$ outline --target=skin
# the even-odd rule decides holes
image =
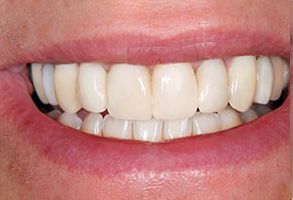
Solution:
[[[39,1],[35,0],[17,1],[0,0],[0,31],[0,46],[5,48],[0,48],[0,69],[6,67],[29,62],[49,60],[54,62],[65,61],[72,61],[95,60],[90,50],[98,46],[99,38],[125,33],[125,34],[146,35],[163,40],[167,40],[178,35],[184,36],[190,31],[201,39],[196,48],[209,44],[206,34],[213,36],[224,30],[236,31],[234,36],[241,41],[243,36],[238,32],[269,32],[272,36],[276,36],[286,44],[278,54],[287,56],[289,52],[289,30],[290,10],[289,2],[277,0],[242,0],[236,1],[224,0],[210,1],[206,0],[160,1],[101,0],[69,1]],[[0,197],[4,199],[183,199],[261,199],[284,200],[289,198],[289,160],[291,144],[286,140],[280,147],[261,159],[255,160],[240,166],[231,166],[203,171],[187,170],[178,170],[155,172],[135,171],[103,177],[82,169],[70,169],[65,165],[54,162],[46,156],[42,154],[29,142],[20,137],[22,131],[12,126],[14,124],[0,121]],[[13,84],[17,84],[23,90],[27,90],[27,86],[19,74],[15,73],[7,74],[0,72],[0,77],[9,83],[10,89],[14,88]],[[112,52],[113,63],[126,58]],[[65,51],[76,47],[80,47],[80,54]],[[96,60],[110,60],[107,56],[102,56]],[[0,95],[0,105],[4,100],[5,95]],[[246,47],[244,52],[252,51],[252,47]],[[0,93],[6,89],[0,83]],[[224,52],[219,54],[231,56],[229,52]],[[143,48],[146,53],[151,49]],[[274,45],[265,47],[273,49]],[[5,109],[0,106],[0,112]],[[283,112],[288,116],[288,110]],[[164,41],[159,44],[165,46]]]

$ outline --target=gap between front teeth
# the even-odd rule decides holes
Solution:
[[[225,118],[221,116],[230,116],[227,118],[234,118],[235,124],[240,125],[242,121],[238,120],[234,112],[246,121],[247,116],[253,116],[250,108],[253,103],[266,104],[270,101],[279,99],[283,89],[287,87],[289,80],[289,63],[284,59],[277,56],[238,56],[231,58],[228,63],[221,59],[210,59],[202,61],[197,64],[189,63],[160,64],[150,67],[140,65],[120,64],[108,65],[99,63],[67,64],[54,65],[50,64],[31,64],[32,79],[36,92],[43,103],[58,106],[65,112],[65,116],[59,117],[59,122],[77,127],[70,122],[81,123],[74,114],[82,109],[90,113],[90,117],[86,118],[83,125],[79,124],[85,131],[93,129],[88,127],[95,127],[96,131],[87,131],[100,135],[107,136],[111,137],[113,127],[123,127],[122,139],[131,138],[150,141],[158,141],[187,136],[193,131],[197,133],[205,133],[223,130]],[[157,132],[162,132],[161,136],[145,134],[141,127]],[[98,114],[107,110],[109,114],[106,120],[102,120]],[[222,125],[215,125],[220,118]],[[208,126],[203,125],[205,121],[209,121]],[[199,120],[194,120],[195,116],[199,116]],[[201,121],[201,128],[196,124]],[[236,111],[243,112],[240,116]],[[105,122],[92,125],[99,121]],[[225,128],[230,127],[229,123]],[[245,111],[249,113],[244,115]]]

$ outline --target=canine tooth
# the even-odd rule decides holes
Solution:
[[[121,119],[129,119],[144,120],[151,119],[152,115],[152,106],[151,83],[151,79],[149,71],[146,67],[135,65],[121,64],[117,64],[112,66],[110,71],[108,75],[108,87],[107,91],[108,97],[108,110],[111,116]]]
[[[269,58],[265,56],[261,56],[257,59],[256,64],[256,72],[257,78],[256,87],[256,91],[254,99],[255,104],[256,103],[262,104],[266,104],[269,102],[271,95],[272,91],[273,83],[274,76],[273,65],[270,59],[271,58]]]
[[[47,100],[43,86],[42,77],[42,64],[36,63],[31,65],[31,71],[33,84],[36,92],[39,98],[43,104],[48,104],[48,100]]]
[[[79,110],[81,109],[81,105],[79,101],[77,92],[78,72],[78,65],[76,64],[61,64],[55,66],[55,87],[57,99],[60,106],[65,112],[71,113],[75,113]]]
[[[166,140],[191,136],[192,130],[192,122],[191,120],[187,118],[188,119],[178,120],[168,120],[164,121],[163,128],[163,136],[165,140]]]
[[[154,119],[150,119],[152,120],[140,120],[134,121],[133,127],[134,139],[136,140],[154,142],[158,142],[162,141],[162,129],[163,125],[162,121]]]
[[[242,112],[248,110],[252,103],[254,98],[256,86],[256,60],[255,56],[238,56],[240,57],[236,57],[232,58],[228,71],[229,81],[230,100],[229,101],[230,105],[235,109]]]
[[[236,111],[229,107],[228,106],[225,110],[218,112],[218,116],[220,121],[221,126],[221,130],[226,130],[237,126],[242,124],[242,123],[241,119],[239,115]]]
[[[284,59],[283,60],[283,66],[282,64],[283,68],[283,89],[286,88],[289,82],[290,78],[290,66],[288,62]]]
[[[80,102],[84,109],[90,112],[96,113],[105,111],[106,109],[106,84],[107,74],[102,64],[96,63],[85,63],[80,65],[79,76],[79,91],[78,89]]]
[[[250,109],[245,112],[241,113],[240,112],[240,116],[243,122],[246,123],[250,122],[258,118],[258,115],[254,110]]]
[[[204,134],[208,133],[217,132],[221,130],[220,121],[219,123],[218,115],[214,113],[203,113],[197,112],[194,116],[192,122],[193,120],[193,125],[192,123],[193,129],[193,134],[195,135],[200,134]]]
[[[206,113],[210,113],[219,111],[225,109],[228,103],[228,80],[226,68],[223,60],[219,59],[211,59],[202,62],[196,71],[196,75],[198,83],[198,94],[199,96],[198,105],[200,111]]]
[[[90,113],[88,114],[87,114],[82,124],[81,129],[83,131],[90,134],[97,135],[101,136],[102,134],[102,128],[103,118],[101,114],[94,113]]]
[[[198,102],[197,89],[197,84],[195,75],[191,64],[187,63],[179,63],[175,64],[166,64],[158,65],[154,67],[152,83],[153,95],[153,114],[154,118],[159,119],[171,120],[174,119],[182,119],[190,117],[196,112]]]
[[[58,117],[58,121],[62,124],[66,126],[71,127],[71,128],[79,130],[81,126],[82,122],[82,120],[75,114],[67,113],[63,113]]]
[[[45,95],[50,105],[56,106],[58,105],[55,92],[54,75],[54,66],[51,64],[44,64],[43,67],[42,74],[43,80],[43,84]]]
[[[103,136],[108,137],[123,139],[132,139],[132,122],[128,120],[124,120],[116,119],[112,117],[109,115],[108,115],[104,118],[103,127]]]
[[[271,56],[271,60],[273,64],[274,78],[272,92],[270,99],[270,100],[274,101],[278,99],[281,95],[283,87],[283,63],[284,65],[282,58],[277,56]]]

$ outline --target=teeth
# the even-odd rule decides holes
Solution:
[[[184,137],[191,136],[192,130],[192,121],[189,119],[185,119],[181,120],[169,120],[164,122],[163,127],[163,136],[165,140],[175,139],[176,138],[180,138]]]
[[[65,113],[63,113],[58,117],[58,121],[62,124],[68,127],[70,127],[74,129],[79,130],[81,126],[82,122],[82,120],[75,114]]]
[[[152,120],[139,121],[135,121],[133,125],[133,129],[134,137],[135,140],[145,141],[154,142],[158,142],[162,141],[162,129],[163,125],[162,121],[154,119],[150,119]]]
[[[241,125],[242,123],[241,119],[239,115],[236,111],[229,107],[228,107],[224,110],[219,112],[218,115],[220,122],[221,126],[221,130],[225,130]]]
[[[197,106],[197,84],[193,69],[191,64],[185,63],[179,63],[177,64],[173,64],[159,65],[155,66],[153,73],[152,87],[153,89],[153,114],[154,118],[170,120],[175,119],[181,119],[191,117],[195,113]]]
[[[260,105],[256,104],[252,106],[252,109],[260,116],[262,116],[272,111],[272,107],[271,109],[268,105]]]
[[[85,118],[82,124],[81,129],[83,131],[90,134],[101,136],[102,134],[102,128],[103,118],[101,114],[91,113],[89,113]]]
[[[241,118],[244,123],[247,123],[257,119],[258,117],[258,115],[254,110],[250,109],[245,112],[241,113],[240,114]]]
[[[58,102],[61,108],[66,112],[71,113],[75,113],[82,108],[81,107],[78,97],[77,92],[78,72],[78,68],[77,64],[62,64],[60,65],[56,65],[55,70],[55,76],[56,94]]]
[[[283,68],[283,89],[286,88],[289,82],[290,78],[290,68],[289,63],[285,60],[283,58],[283,66],[282,64]]]
[[[47,100],[43,86],[42,77],[42,64],[32,64],[31,71],[33,84],[36,92],[39,98],[43,104],[48,104],[48,100]]]
[[[274,74],[272,63],[270,59],[268,57],[264,56],[260,56],[257,60],[256,67],[257,78],[256,87],[256,93],[254,98],[254,102],[256,103],[263,104],[267,104],[269,101],[271,96],[273,84]]]
[[[47,116],[53,119],[57,119],[62,113],[58,110],[54,109],[56,110],[53,110],[48,113],[47,112]]]
[[[43,80],[43,84],[45,95],[50,105],[56,106],[58,105],[55,92],[54,75],[54,66],[51,64],[44,64],[43,67],[42,74]]]
[[[194,115],[193,120],[193,125],[192,123],[193,129],[193,134],[197,135],[198,134],[204,134],[208,133],[217,132],[221,130],[221,128],[219,120],[217,114],[211,113],[202,113],[198,112]]]
[[[271,60],[273,64],[274,78],[272,92],[270,100],[274,101],[278,99],[281,95],[283,87],[284,82],[283,75],[283,66],[284,62],[283,62],[282,58],[276,56],[272,56],[271,59]]]
[[[216,112],[225,109],[228,103],[228,79],[225,65],[222,59],[214,59],[212,60],[207,60],[202,62],[198,68],[196,74],[198,82],[199,103],[199,109],[201,112],[208,113]]]
[[[107,74],[102,64],[94,63],[85,63],[80,65],[79,78],[79,96],[80,102],[83,108],[87,111],[96,113],[105,111],[106,109],[106,84]]]
[[[124,120],[116,119],[112,117],[109,115],[107,115],[104,119],[103,136],[108,137],[123,139],[132,139],[132,122],[128,120]]]
[[[124,64],[118,64],[112,66],[108,76],[108,110],[111,116],[122,119],[131,119],[144,120],[151,119],[152,115],[152,107],[151,82],[151,78],[147,67]]]
[[[255,92],[256,84],[256,58],[253,56],[241,56],[239,57],[234,57],[231,61],[228,71],[229,78],[230,84],[229,82],[230,97],[229,104],[235,109],[241,112],[244,112],[249,109],[249,108],[253,102]]]

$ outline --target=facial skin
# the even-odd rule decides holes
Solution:
[[[147,61],[148,56],[151,63],[157,61],[168,62],[197,60],[206,57],[221,57],[242,54],[254,54],[258,55],[267,53],[288,56],[290,47],[289,27],[290,21],[290,2],[283,0],[240,0],[236,1],[226,0],[210,1],[206,0],[159,1],[129,0],[39,1],[35,0],[17,1],[0,0],[0,69],[23,63],[50,61],[54,62],[93,61],[132,62]],[[280,139],[278,146],[259,159],[251,159],[251,162],[240,162],[236,165],[200,169],[192,165],[187,169],[165,169],[160,171],[139,170],[135,168],[123,173],[101,174],[93,172],[89,169],[70,167],[49,157],[22,136],[25,131],[7,119],[2,119],[0,125],[0,197],[4,199],[207,199],[261,199],[284,200],[289,199],[290,153],[289,131],[285,123],[285,139]],[[0,72],[0,117],[4,118],[6,110],[3,105],[10,101],[9,96],[17,89],[22,91],[18,96],[29,92],[26,83],[17,73]],[[289,117],[289,109],[282,109],[279,115]],[[191,47],[195,53],[193,55],[187,54]],[[225,44],[230,48],[221,48],[220,44]],[[125,39],[126,35],[131,35],[133,39]],[[146,155],[155,152],[150,150]],[[179,48],[184,53],[178,53]]]

